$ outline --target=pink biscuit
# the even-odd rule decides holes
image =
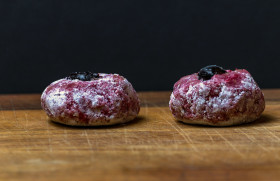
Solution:
[[[223,74],[216,74],[209,80],[199,80],[197,73],[183,77],[179,81],[175,83],[173,92],[170,99],[169,106],[175,118],[184,122],[194,124],[198,124],[218,126],[227,126],[250,122],[255,120],[260,117],[265,108],[265,104],[264,97],[262,92],[248,71],[239,69],[234,71],[228,70]]]
[[[69,125],[88,126],[109,125],[127,122],[134,119],[139,112],[140,108],[139,100],[135,91],[130,83],[123,77],[117,74],[99,74],[100,78],[87,81],[82,81],[77,79],[71,80],[65,78],[54,82],[45,89],[41,97],[41,103],[42,107],[50,118],[53,121]]]

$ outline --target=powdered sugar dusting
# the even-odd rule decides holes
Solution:
[[[135,91],[130,83],[123,77],[116,74],[106,74],[102,73],[98,75],[101,78],[88,81],[61,79],[52,83],[43,93],[41,99],[43,109],[45,110],[49,117],[62,120],[73,120],[83,122],[83,124],[93,124],[100,121],[110,122],[113,119],[124,119],[127,117],[131,118],[136,117],[140,109],[139,100]]]
[[[51,107],[54,109],[50,109],[50,112],[55,115],[57,113],[54,111],[64,105],[67,99],[66,92],[64,91],[59,91],[59,89],[55,89],[55,90],[49,92],[49,96],[46,97],[46,106]]]
[[[215,122],[227,120],[234,116],[243,115],[256,115],[257,118],[264,109],[264,98],[261,91],[247,70],[239,70],[233,71],[227,70],[227,73],[213,76],[210,80],[204,81],[198,80],[197,74],[193,74],[182,78],[176,83],[175,83],[173,92],[170,98],[170,108],[174,116],[178,119],[203,120]]]

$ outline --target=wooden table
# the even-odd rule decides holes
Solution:
[[[170,92],[146,92],[140,93],[142,105],[139,117],[130,123],[110,127],[80,128],[65,126],[48,121],[47,117],[40,107],[40,95],[0,95],[0,180],[123,180],[137,180],[141,181],[152,180],[274,180],[280,180],[280,89],[264,90],[266,101],[266,109],[261,118],[253,123],[231,127],[208,127],[188,125],[174,120],[168,108]]]

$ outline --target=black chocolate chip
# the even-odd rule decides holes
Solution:
[[[208,80],[212,78],[212,76],[214,76],[216,74],[221,74],[226,73],[226,69],[225,71],[222,67],[215,65],[210,65],[208,66],[207,66],[203,68],[198,72],[198,76],[200,80],[201,80],[201,79],[205,81],[206,80]]]
[[[76,79],[84,81],[90,81],[90,80],[99,78],[99,74],[97,73],[92,73],[88,71],[86,72],[74,72],[70,74],[67,78],[68,79],[72,80]]]

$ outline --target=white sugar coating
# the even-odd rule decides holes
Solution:
[[[85,92],[81,92],[77,89],[74,89],[74,90],[72,94],[74,102],[78,104],[83,104],[83,102],[85,99],[89,99],[91,102],[92,107],[96,107],[98,106],[98,102],[99,100],[103,100],[104,98],[104,96],[98,95],[94,95],[90,92],[89,91]]]
[[[46,106],[52,108],[51,110],[50,108],[51,113],[55,115],[56,114],[55,111],[57,109],[65,104],[67,97],[66,98],[66,93],[65,91],[61,91],[58,89],[54,89],[54,90],[49,92],[48,96],[44,95],[43,93],[43,95],[46,99]]]
[[[244,112],[244,110],[251,110],[251,112],[256,112],[264,107],[264,100],[261,104],[261,108],[257,106],[254,106],[255,102],[255,99],[261,99],[262,94],[259,88],[249,73],[244,72],[238,72],[244,75],[244,77],[241,81],[240,85],[237,87],[228,86],[225,82],[221,81],[214,77],[210,80],[194,84],[184,84],[196,76],[192,75],[187,77],[182,81],[174,86],[174,90],[171,95],[169,104],[171,110],[175,117],[183,118],[192,117],[192,119],[212,119],[220,113],[227,114],[228,109],[237,109]],[[215,88],[208,86],[215,82],[221,82]],[[184,85],[188,85],[187,87]]]
[[[116,74],[108,74],[100,73],[100,78],[90,81],[86,81],[62,79],[54,82],[46,88],[41,97],[42,106],[50,117],[54,119],[68,119],[69,116],[77,122],[78,122],[82,114],[82,119],[86,119],[90,124],[95,125],[94,121],[103,120],[125,120],[125,116],[131,119],[137,116],[140,108],[139,100],[135,91],[130,83],[124,78]],[[83,122],[83,125],[88,124]]]

